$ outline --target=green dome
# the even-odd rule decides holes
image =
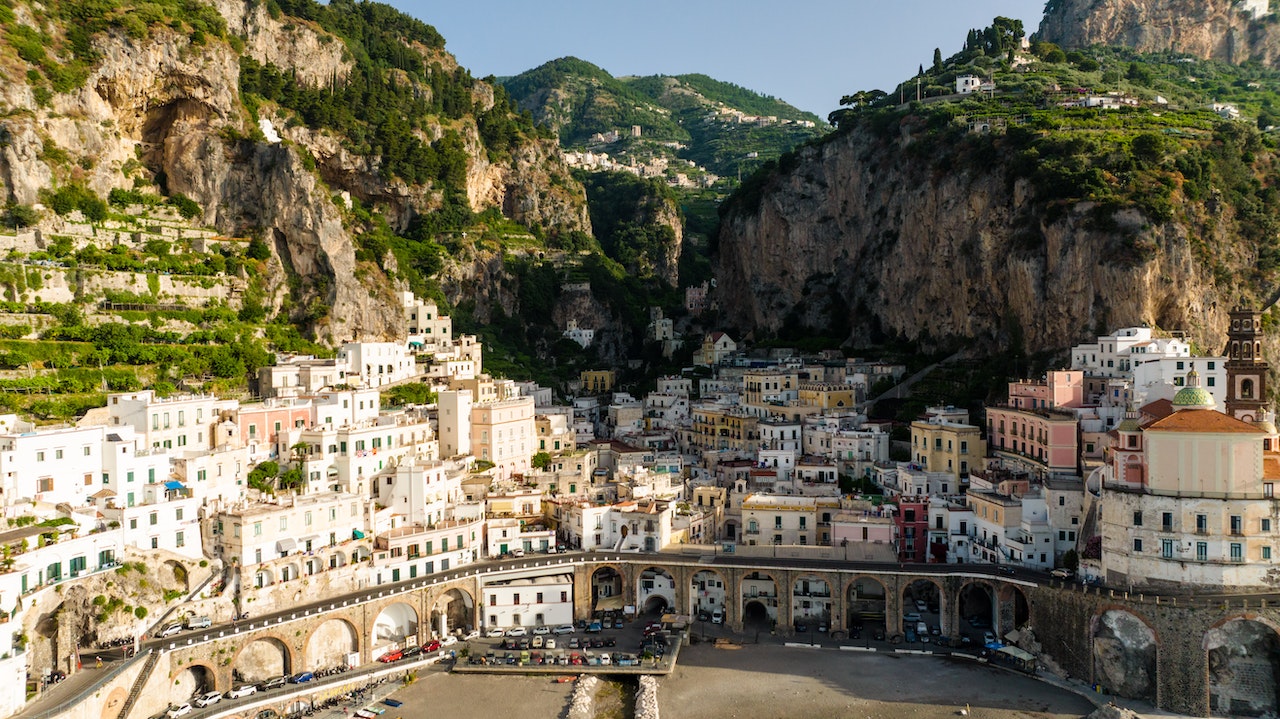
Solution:
[[[1141,431],[1141,426],[1137,419],[1133,418],[1126,418],[1118,425],[1117,430],[1121,432],[1134,432]]]
[[[1216,403],[1211,394],[1206,390],[1197,386],[1187,386],[1177,392],[1172,401],[1173,406],[1178,409],[1207,408],[1213,408]]]

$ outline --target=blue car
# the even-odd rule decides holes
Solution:
[[[288,683],[299,684],[311,681],[315,678],[314,673],[309,671],[305,671],[289,676]]]

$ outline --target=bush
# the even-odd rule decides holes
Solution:
[[[142,606],[137,606],[133,612],[135,617],[140,620],[145,619],[148,614],[147,608]]]
[[[183,218],[190,220],[202,214],[200,206],[190,198],[181,193],[175,193],[169,197],[169,203],[175,207]]]

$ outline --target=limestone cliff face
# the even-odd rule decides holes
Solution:
[[[1280,26],[1254,20],[1242,11],[1237,0],[1056,0],[1048,5],[1039,33],[1042,38],[1068,48],[1079,48],[1094,45],[1121,45],[1143,52],[1175,51],[1202,58],[1237,63],[1253,60],[1274,66],[1280,57]]]
[[[719,303],[728,325],[775,332],[787,325],[830,334],[832,328],[848,328],[851,344],[875,340],[874,332],[921,341],[925,347],[943,347],[958,341],[999,352],[1015,330],[1030,350],[1061,349],[1099,330],[1143,324],[1188,331],[1206,347],[1222,347],[1225,312],[1243,296],[1258,300],[1259,288],[1216,286],[1212,272],[1197,260],[1183,224],[1151,224],[1134,210],[1118,213],[1118,230],[1099,231],[1087,220],[1092,204],[1079,202],[1052,221],[1039,219],[1027,230],[1026,217],[1045,217],[1027,182],[1011,182],[1003,163],[938,170],[909,149],[910,137],[884,142],[855,131],[801,151],[792,170],[773,175],[760,190],[758,203],[738,202],[723,222],[717,259]],[[1246,277],[1254,259],[1228,236],[1230,209],[1218,208],[1217,234],[1204,239],[1223,253],[1215,259],[1230,274]],[[1152,248],[1146,261],[1122,261],[1127,242]],[[1205,208],[1187,206],[1187,214],[1204,216]]]
[[[290,114],[267,103],[260,116],[273,120],[287,142],[276,144],[246,140],[254,128],[239,95],[239,52],[226,42],[211,40],[198,45],[165,27],[152,27],[146,39],[132,39],[119,32],[98,33],[92,40],[99,59],[84,85],[41,106],[28,83],[12,81],[0,83],[0,178],[4,200],[25,204],[38,203],[40,191],[68,181],[82,182],[103,198],[114,187],[132,188],[136,179],[166,183],[168,191],[190,195],[204,210],[203,222],[229,234],[261,234],[275,249],[267,291],[277,309],[292,291],[293,307],[321,306],[331,308],[315,333],[321,340],[391,339],[404,331],[388,308],[395,286],[378,267],[357,265],[351,235],[331,197],[341,191],[384,208],[393,224],[402,229],[415,214],[434,211],[441,203],[440,189],[384,178],[378,158],[354,153],[343,137],[290,122]],[[468,115],[449,124],[462,137],[468,152],[467,193],[476,212],[495,205],[520,223],[590,231],[584,190],[569,174],[552,140],[532,140],[519,146],[502,162],[491,162],[481,144],[474,117]],[[243,54],[289,71],[304,83],[319,85],[346,77],[353,68],[344,42],[307,22],[288,17],[273,19],[260,1],[215,0],[232,33],[243,39]],[[493,106],[493,88],[478,81],[472,97],[481,109]],[[420,49],[450,72],[457,65],[446,53]],[[443,134],[444,127],[427,127],[421,140],[431,142]],[[14,9],[19,20],[34,23],[28,8],[20,3]],[[304,147],[316,161],[314,171],[298,154]],[[290,274],[302,280],[290,290]]]

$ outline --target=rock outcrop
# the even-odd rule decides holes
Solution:
[[[1280,58],[1280,26],[1254,19],[1244,11],[1237,0],[1056,0],[1048,4],[1039,32],[1041,38],[1068,48],[1081,48],[1096,45],[1117,45],[1132,48],[1140,52],[1177,52],[1201,58],[1237,63],[1251,60],[1274,66]]]
[[[798,152],[796,159],[752,191],[740,194],[722,222],[717,259],[718,300],[727,325],[742,329],[841,332],[852,345],[901,336],[935,349],[977,341],[977,351],[1000,351],[1016,336],[1028,350],[1061,349],[1100,330],[1144,324],[1186,330],[1205,347],[1221,347],[1227,310],[1243,297],[1254,300],[1270,292],[1243,282],[1221,288],[1192,245],[1187,227],[1177,222],[1153,223],[1133,209],[1117,213],[1114,228],[1100,229],[1090,219],[1092,203],[1077,203],[1052,214],[1036,203],[1034,189],[1027,180],[1014,179],[996,151],[991,162],[936,167],[927,153],[914,149],[905,122],[900,137],[881,139],[866,131],[849,132]],[[1229,208],[1217,208],[1223,214],[1202,240],[1220,254],[1214,260],[1228,277],[1249,277],[1255,258],[1232,234]],[[1149,249],[1146,261],[1121,259],[1135,242]],[[1184,214],[1204,217],[1204,207],[1187,206]]]
[[[161,25],[153,26],[144,40],[114,30],[96,34],[92,40],[97,60],[83,86],[41,104],[29,84],[11,80],[0,85],[0,180],[5,200],[23,204],[38,203],[41,191],[68,181],[80,182],[104,198],[112,188],[132,188],[136,180],[189,196],[203,208],[203,222],[227,234],[262,236],[274,249],[266,291],[274,307],[328,309],[312,329],[320,340],[390,339],[403,333],[396,312],[387,312],[397,286],[372,263],[357,264],[352,235],[332,197],[343,191],[383,209],[393,225],[402,230],[416,214],[434,211],[442,204],[441,189],[386,178],[377,155],[358,154],[346,137],[291,122],[292,114],[265,102],[260,114],[282,132],[284,143],[251,140],[257,130],[239,96],[240,57],[276,65],[302,83],[317,86],[346,79],[354,67],[345,43],[312,23],[288,16],[272,17],[264,3],[247,0],[215,0],[237,43],[205,38],[201,43]],[[466,191],[475,211],[497,206],[518,223],[591,232],[584,191],[568,172],[553,141],[533,138],[515,146],[505,159],[491,161],[482,144],[474,115],[448,121],[463,139],[468,156]],[[477,81],[471,92],[480,111],[493,106],[493,88]],[[447,72],[457,64],[441,50],[417,49]],[[427,126],[421,139],[430,142],[443,134],[444,128]],[[14,11],[21,20],[31,14],[21,3]]]

